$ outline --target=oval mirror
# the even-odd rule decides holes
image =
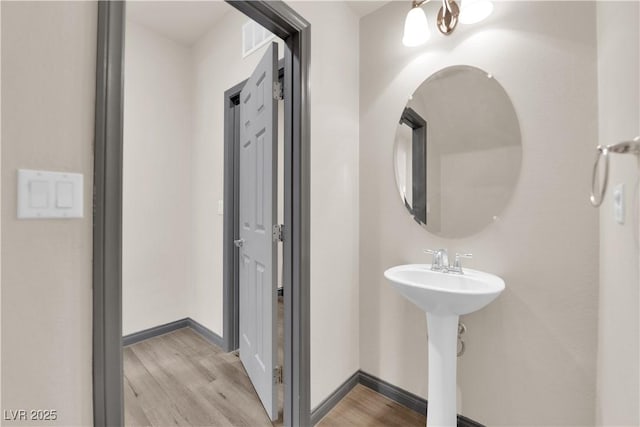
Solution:
[[[394,157],[396,180],[402,202],[412,217],[430,232],[443,237],[458,238],[476,233],[498,218],[508,202],[516,184],[520,172],[522,153],[520,128],[514,108],[506,92],[491,74],[472,66],[453,66],[438,71],[423,82],[410,98],[401,114],[395,140]]]

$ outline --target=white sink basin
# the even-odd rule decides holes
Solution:
[[[494,275],[465,268],[464,275],[432,271],[430,264],[413,264],[397,266],[386,270],[384,274],[398,292],[426,312],[428,332],[428,400],[427,427],[457,427],[456,401],[457,333],[459,316],[479,310],[495,299],[505,288],[504,280]]]
[[[393,287],[406,298],[428,313],[443,315],[464,315],[478,310],[484,307],[496,298],[505,289],[505,283],[500,277],[487,273],[465,268],[463,275],[431,271],[431,264],[411,264],[394,267],[385,271],[384,275],[391,282]]]

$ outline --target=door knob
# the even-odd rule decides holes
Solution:
[[[245,241],[244,239],[236,239],[238,240],[234,240],[234,245],[239,248],[240,248],[244,245]]]

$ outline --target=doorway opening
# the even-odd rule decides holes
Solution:
[[[123,118],[124,2],[100,2],[99,9],[96,115],[94,248],[94,425],[122,425],[124,421],[123,401],[122,308],[122,264]],[[285,49],[283,81],[284,85],[283,206],[283,281],[287,290],[284,294],[284,425],[309,425],[309,292],[308,288],[309,218],[309,134],[308,93],[309,24],[282,2],[253,2],[237,1],[230,4],[283,40]],[[223,335],[228,337],[226,322]]]

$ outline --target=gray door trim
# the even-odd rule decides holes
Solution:
[[[93,355],[94,426],[119,426],[124,424],[124,407],[122,381],[123,371],[121,346],[122,342],[122,133],[124,37],[125,2],[100,1],[98,9],[98,32],[96,90],[96,109],[94,169]],[[228,1],[231,5],[259,23],[285,41],[285,181],[284,198],[285,206],[284,279],[291,292],[285,292],[285,402],[284,421],[286,426],[310,426],[309,261],[310,121],[309,106],[310,24],[282,1]]]
[[[410,208],[413,217],[416,222],[426,225],[428,220],[427,213],[427,168],[426,164],[427,152],[427,121],[409,106],[404,109],[399,123],[409,126],[412,130],[412,202]]]
[[[284,261],[283,278],[285,286],[284,300],[285,306],[284,421],[286,426],[310,426],[310,286],[309,266],[310,240],[310,116],[309,91],[310,41],[311,25],[282,1],[227,1],[232,5],[285,41],[285,53],[284,98],[285,105],[284,154],[284,236],[283,249]]]
[[[94,161],[93,276],[93,386],[94,426],[119,426],[124,424],[123,407],[122,333],[121,264],[122,242],[122,122],[124,38],[124,2],[113,2],[99,1],[98,6],[98,34],[96,80]]]
[[[225,91],[224,98],[224,193],[223,240],[223,333],[224,349],[228,352],[239,348],[239,320],[238,251],[233,242],[238,235],[239,225],[238,213],[239,209],[238,195],[239,177],[239,164],[238,160],[239,152],[239,94],[246,81],[243,82]]]

